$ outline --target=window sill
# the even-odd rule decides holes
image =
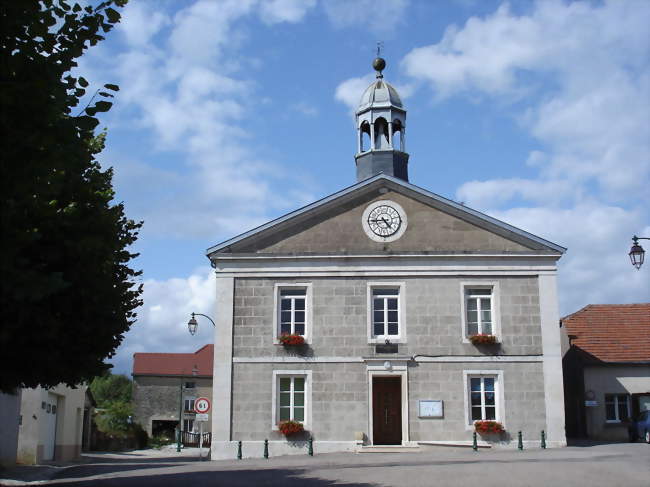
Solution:
[[[368,345],[371,345],[386,344],[386,340],[387,338],[372,338],[368,340]],[[407,343],[406,339],[394,338],[388,338],[390,344],[405,344]]]

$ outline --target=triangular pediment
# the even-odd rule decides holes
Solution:
[[[500,254],[535,253],[562,254],[564,248],[454,202],[392,177],[381,174],[353,186],[207,250],[209,255],[218,254],[324,255],[331,254],[440,253]],[[406,229],[399,239],[389,242],[372,240],[367,234],[363,224],[364,209],[380,200],[392,201],[401,207],[407,216]]]

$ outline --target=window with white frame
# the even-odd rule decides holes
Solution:
[[[304,422],[306,417],[305,413],[306,407],[306,380],[305,376],[279,376],[277,385],[278,389],[277,394],[277,422],[292,420],[293,421]]]
[[[183,421],[183,431],[189,432],[193,432],[194,420],[190,419],[186,419],[184,420]]]
[[[482,420],[497,420],[498,415],[497,394],[497,376],[468,376],[468,383],[469,405],[469,417],[470,423]]]
[[[306,329],[306,317],[307,289],[302,287],[286,288],[280,289],[279,304],[279,317],[278,324],[279,326],[278,335],[288,334],[305,335]]]
[[[185,397],[184,400],[184,411],[190,412],[194,412],[195,401],[195,397]]]
[[[619,422],[627,420],[631,416],[630,413],[629,394],[605,394],[606,422]]]
[[[466,335],[469,336],[480,334],[494,335],[493,316],[493,306],[494,300],[492,287],[467,287],[465,290],[465,305]]]
[[[371,313],[372,319],[372,336],[375,338],[383,338],[398,337],[400,334],[400,287],[372,287],[371,292],[371,303],[372,309]]]

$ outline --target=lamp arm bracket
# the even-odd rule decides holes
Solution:
[[[216,325],[214,321],[207,315],[200,313],[192,313],[193,316],[201,316],[206,318],[212,323],[213,327],[217,328],[216,327]]]

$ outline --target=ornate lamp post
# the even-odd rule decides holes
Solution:
[[[632,238],[633,242],[629,255],[632,264],[638,271],[643,264],[645,251],[643,248],[637,241],[641,239],[650,240],[650,238],[646,237],[637,237],[635,234]]]
[[[189,321],[188,322],[188,330],[191,335],[195,334],[198,328],[198,324],[195,318],[195,316],[201,316],[206,318],[212,323],[213,327],[217,328],[216,327],[216,325],[214,321],[208,316],[204,314],[199,313],[195,313],[193,312]]]

